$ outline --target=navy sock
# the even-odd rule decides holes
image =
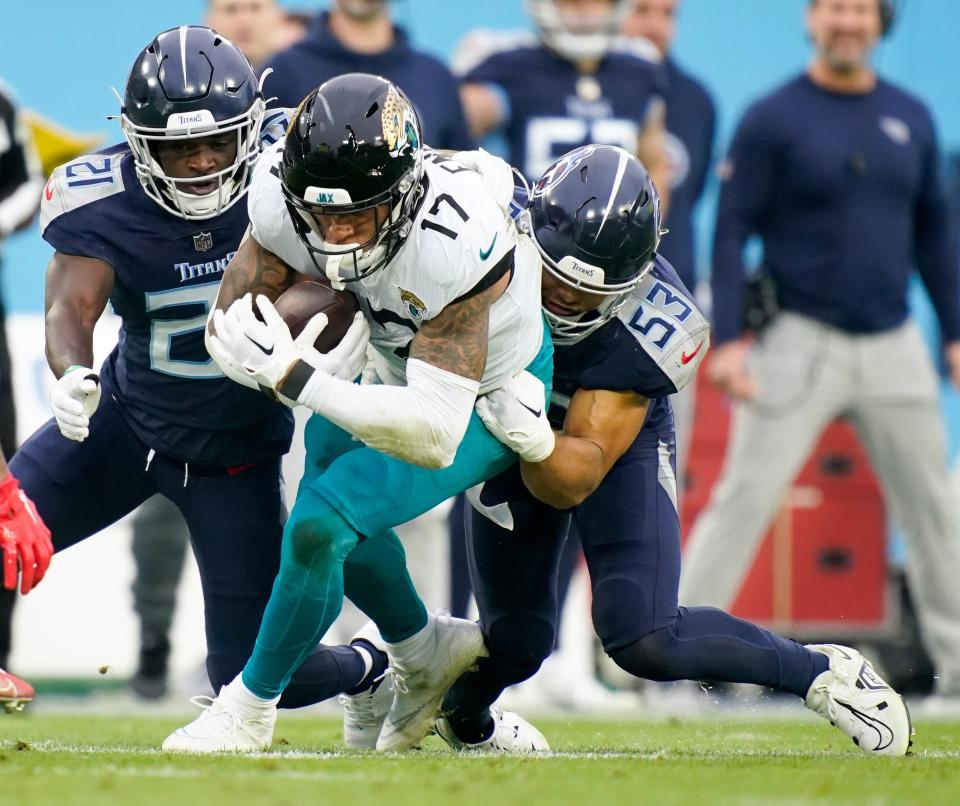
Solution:
[[[361,676],[359,680],[349,689],[345,693],[349,695],[354,695],[362,692],[369,688],[377,686],[384,674],[388,665],[388,659],[386,653],[376,647],[368,641],[361,638],[351,642],[351,647],[360,647],[368,652],[373,662],[369,671]],[[355,653],[361,664],[361,673],[364,667],[363,660],[359,653]]]
[[[366,677],[364,659],[356,650],[349,646],[319,646],[296,670],[289,684],[282,694],[279,706],[283,708],[298,708],[317,703],[344,693],[353,693],[352,689]]]

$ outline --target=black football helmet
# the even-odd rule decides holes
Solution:
[[[588,145],[569,152],[554,162],[534,185],[529,202],[527,227],[540,252],[546,270],[569,286],[606,297],[597,309],[573,316],[560,315],[543,308],[556,344],[569,344],[581,340],[617,314],[630,293],[650,271],[661,234],[659,196],[646,168],[638,159],[622,148],[605,145]]]
[[[335,283],[356,281],[382,268],[392,259],[410,231],[414,202],[422,191],[423,149],[420,124],[414,107],[400,89],[383,77],[353,72],[333,78],[309,94],[300,105],[288,129],[280,169],[283,193],[298,233],[319,268]],[[375,234],[365,243],[336,244],[328,242],[315,214],[344,215],[373,209],[376,223]]]
[[[134,156],[137,174],[148,196],[170,212],[186,219],[206,219],[217,215],[236,203],[245,193],[252,168],[260,152],[259,139],[265,104],[259,83],[248,60],[235,45],[210,28],[198,26],[181,26],[160,33],[136,58],[127,80],[120,116],[121,128]],[[222,170],[202,177],[178,178],[166,176],[156,156],[156,146],[159,141],[195,139],[224,132],[236,132],[237,145],[234,163]],[[212,181],[217,183],[216,189],[203,195],[191,194],[187,189],[191,184],[204,184]]]

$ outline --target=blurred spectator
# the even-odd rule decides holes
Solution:
[[[40,165],[17,104],[10,89],[0,80],[0,266],[2,266],[2,243],[9,235],[30,225],[38,209],[43,183]],[[0,447],[6,456],[11,457],[16,448],[16,416],[13,396],[11,362],[7,343],[3,302],[0,293]],[[0,668],[6,667],[11,645],[11,622],[15,591],[0,587]]]
[[[592,142],[618,145],[639,156],[651,172],[663,197],[667,195],[663,141],[663,104],[658,97],[664,87],[660,67],[629,53],[612,50],[633,0],[528,0],[527,6],[539,35],[534,39],[478,31],[466,38],[457,57],[462,73],[461,95],[471,132],[478,139],[497,132],[507,138],[507,160],[531,179],[539,176],[553,160],[572,148]]]
[[[404,29],[392,23],[388,0],[332,0],[330,9],[321,13],[313,22],[307,35],[303,40],[277,55],[266,65],[275,71],[265,82],[265,92],[268,97],[276,96],[280,106],[295,107],[313,89],[333,76],[351,72],[366,72],[381,75],[400,86],[416,106],[423,124],[425,143],[438,148],[461,150],[473,147],[465,125],[455,82],[448,68],[436,58],[413,48]]]
[[[208,0],[205,24],[230,40],[242,50],[258,73],[272,55],[291,46],[305,35],[307,24],[305,15],[295,12],[286,12],[273,0]]]
[[[921,101],[877,76],[868,60],[885,27],[883,18],[890,5],[879,0],[809,0],[806,26],[816,51],[806,71],[755,103],[741,120],[722,170],[723,184],[716,224],[712,281],[715,327],[709,378],[736,399],[725,467],[710,503],[694,527],[685,556],[680,600],[685,604],[731,605],[784,493],[828,423],[839,415],[849,416],[864,441],[894,517],[905,532],[909,557],[907,572],[924,639],[939,673],[937,691],[960,695],[960,521],[948,487],[945,434],[938,401],[938,378],[919,332],[908,313],[907,288],[915,265],[931,297],[940,323],[951,379],[960,386],[960,284],[951,221],[940,177],[937,140],[931,116]],[[764,251],[763,268],[775,284],[781,311],[752,347],[742,339],[744,285],[743,246],[750,235],[760,236]]]
[[[715,107],[710,95],[700,82],[682,69],[669,54],[675,35],[680,0],[633,0],[633,7],[623,29],[628,40],[643,39],[653,44],[662,58],[666,82],[664,97],[666,108],[665,158],[667,180],[670,186],[670,208],[665,221],[670,233],[661,241],[659,250],[672,264],[689,290],[695,291],[697,283],[693,221],[693,211],[702,194],[711,159],[716,120]],[[677,480],[681,489],[692,427],[696,386],[695,380],[671,399],[675,417]]]

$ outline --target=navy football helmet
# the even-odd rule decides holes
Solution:
[[[323,273],[334,283],[352,282],[366,277],[389,263],[410,232],[414,203],[422,191],[423,153],[420,124],[413,105],[398,87],[382,77],[354,72],[333,78],[309,94],[299,107],[288,129],[280,169],[283,193],[300,238]],[[366,243],[335,244],[327,241],[316,214],[342,215],[373,210],[376,232]]]
[[[599,308],[571,316],[561,315],[544,308],[556,344],[569,344],[581,340],[617,314],[631,292],[651,270],[661,234],[659,196],[646,168],[638,159],[622,148],[605,145],[588,145],[567,153],[550,166],[533,187],[529,201],[527,227],[541,255],[545,269],[568,286],[605,297]]]
[[[128,77],[119,118],[123,133],[133,153],[137,175],[147,195],[171,213],[186,219],[206,219],[217,215],[236,203],[245,193],[253,166],[260,152],[259,139],[265,104],[259,83],[248,60],[234,44],[209,28],[198,26],[181,26],[160,33],[137,57]],[[156,145],[161,141],[195,139],[226,132],[235,132],[237,145],[234,162],[219,172],[199,177],[177,178],[166,175],[156,156]],[[216,189],[201,195],[189,192],[189,185],[216,183]]]
[[[562,11],[557,7],[556,0],[526,0],[526,7],[545,45],[558,54],[571,61],[600,58],[606,53],[619,35],[633,4],[633,0],[610,0],[610,8],[607,13],[599,16],[583,15]]]

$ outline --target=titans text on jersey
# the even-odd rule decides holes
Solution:
[[[148,197],[136,175],[132,154],[125,144],[78,158],[56,169],[44,189],[41,211],[42,237],[62,253],[103,260],[113,268],[115,280],[110,302],[122,321],[118,342],[101,369],[103,387],[120,402],[129,426],[145,444],[171,459],[203,465],[229,465],[282,455],[287,449],[293,432],[290,411],[256,392],[227,380],[204,349],[203,333],[209,309],[216,297],[222,273],[237,249],[248,224],[245,199],[211,220],[193,221],[170,215]],[[261,135],[264,144],[274,143],[286,124],[286,112],[268,112]]]

